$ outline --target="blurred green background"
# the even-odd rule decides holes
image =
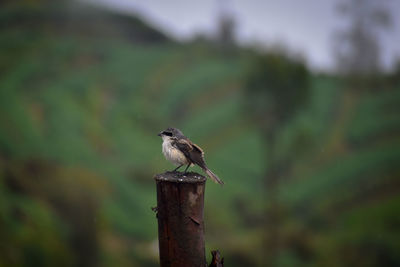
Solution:
[[[209,167],[225,181],[223,188],[208,181],[205,204],[206,245],[208,261],[211,249],[219,249],[224,257],[226,266],[400,266],[400,163],[400,67],[384,74],[371,62],[356,63],[361,56],[344,55],[340,72],[323,73],[310,70],[301,60],[280,49],[260,50],[248,47],[238,47],[232,39],[229,20],[221,24],[221,36],[216,40],[200,38],[180,43],[135,17],[72,1],[37,1],[4,1],[0,8],[0,266],[158,266],[157,220],[151,209],[156,203],[154,175],[174,168],[161,155],[161,141],[156,133],[170,126],[180,128],[188,137],[204,149]],[[348,38],[350,46],[358,43]]]

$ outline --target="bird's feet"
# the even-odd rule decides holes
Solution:
[[[182,167],[184,165],[181,165],[179,166],[173,170],[169,172],[178,172],[178,169]]]

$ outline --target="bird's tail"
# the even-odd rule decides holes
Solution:
[[[219,185],[224,185],[224,182],[220,179],[219,178],[216,174],[214,174],[211,170],[206,167],[205,166],[204,170],[209,177],[216,183],[221,184]]]

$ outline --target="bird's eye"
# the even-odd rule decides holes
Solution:
[[[170,132],[163,132],[163,134],[168,136],[172,136],[172,133]]]

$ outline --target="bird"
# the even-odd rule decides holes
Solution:
[[[201,148],[186,137],[184,135],[179,129],[170,127],[162,131],[157,135],[163,139],[162,147],[162,151],[166,159],[178,167],[173,170],[173,172],[177,171],[180,168],[185,165],[187,166],[184,172],[186,173],[187,169],[191,166],[197,165],[202,168],[205,173],[216,183],[223,185],[224,183],[219,177],[208,168],[205,162],[204,157],[204,153]]]

